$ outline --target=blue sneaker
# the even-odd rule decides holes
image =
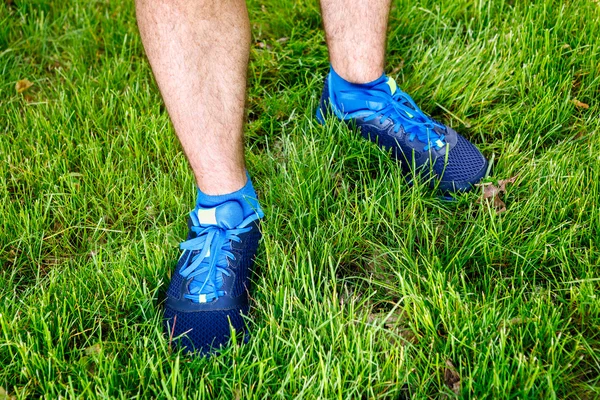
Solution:
[[[383,148],[391,149],[393,156],[400,161],[404,172],[419,171],[432,178],[431,185],[436,186],[443,192],[467,191],[484,177],[487,171],[488,162],[478,149],[466,139],[451,128],[436,121],[424,114],[409,95],[399,89],[393,79],[384,75],[375,81],[367,84],[353,84],[342,79],[332,68],[326,78],[316,117],[321,124],[325,124],[325,117],[330,114],[357,127],[363,137],[376,143]]]
[[[188,352],[196,352],[204,355],[208,355],[229,342],[233,328],[236,334],[245,334],[245,324],[242,315],[248,315],[249,303],[250,276],[253,269],[254,259],[261,236],[259,228],[260,219],[264,216],[260,209],[245,218],[242,205],[237,200],[231,200],[212,208],[203,208],[198,206],[190,213],[188,238],[179,246],[183,251],[174,272],[167,294],[164,312],[165,333]]]

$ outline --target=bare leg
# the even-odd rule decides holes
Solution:
[[[391,0],[320,0],[331,62],[333,69],[327,77],[317,116],[323,124],[328,111],[334,111],[336,116],[347,121],[354,121],[364,137],[392,150],[392,154],[403,163],[405,171],[416,167],[432,174],[431,184],[444,193],[469,190],[485,176],[488,166],[487,160],[475,146],[452,130],[427,116],[405,92],[398,91],[394,79],[383,75],[387,25]],[[382,129],[381,122],[386,122],[388,128]]]
[[[384,65],[386,41],[386,33],[391,0],[321,0],[321,6],[331,63],[335,71],[345,80],[355,83],[364,83],[372,81],[380,77],[384,71]]]
[[[177,135],[187,156],[199,187],[204,193],[213,195],[229,193],[240,189],[246,183],[243,143],[243,130],[247,67],[250,43],[250,27],[245,0],[136,0],[137,19],[144,47]]]

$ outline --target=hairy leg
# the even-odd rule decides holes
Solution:
[[[195,176],[198,187],[205,193],[215,195],[229,193],[240,189],[246,183],[243,143],[243,132],[246,85],[246,77],[250,43],[250,27],[245,0],[136,0],[136,10],[139,29],[148,58],[177,135],[183,147]]]
[[[331,62],[334,69],[345,80],[355,83],[364,83],[372,81],[380,77],[384,71],[384,65],[386,42],[386,33],[391,0],[321,0],[322,13]]]
[[[429,183],[445,194],[469,190],[486,175],[488,163],[482,153],[471,143],[452,129],[432,119],[419,108],[409,95],[398,89],[394,79],[383,74],[387,24],[391,0],[320,0],[332,67],[326,78],[317,116],[321,123],[326,123],[325,118],[331,110],[339,119],[355,123],[363,136],[392,152],[393,156],[402,162],[404,171],[414,174],[414,167],[434,178]]]

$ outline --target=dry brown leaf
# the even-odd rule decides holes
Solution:
[[[395,67],[392,70],[390,74],[391,76],[395,75],[399,72],[401,71],[404,66],[405,62],[404,63],[404,59],[401,59],[399,64]]]
[[[2,387],[0,387],[0,400],[13,400],[17,397],[9,395],[7,391]]]
[[[18,81],[17,81],[15,85],[15,90],[16,88],[17,93],[21,93],[25,91],[31,87],[32,85],[33,87],[33,83],[27,79],[22,79]]]
[[[101,350],[101,345],[98,343],[84,349],[86,350],[85,351],[85,354],[89,356],[91,355],[95,355],[100,354]]]
[[[482,196],[477,202],[488,201],[492,200],[494,208],[498,214],[506,211],[506,206],[500,197],[500,194],[506,193],[506,183],[514,183],[517,177],[518,176],[514,176],[510,178],[498,181],[498,186],[493,185],[492,183],[487,183],[475,185],[483,188]]]
[[[393,314],[389,315],[389,313],[370,313],[366,321],[370,324],[376,324],[383,323],[383,327],[387,330],[396,334],[407,342],[414,344],[418,343],[418,338],[413,331],[402,326],[401,321],[405,319],[404,311],[399,310]]]
[[[527,324],[527,323],[539,321],[538,320],[537,318],[528,318],[516,317],[506,321],[502,322],[499,327],[499,328],[504,329],[508,328],[511,326]]]
[[[454,393],[458,395],[461,389],[461,380],[459,375],[456,369],[451,360],[446,360],[446,367],[444,370],[444,382]]]
[[[261,49],[266,49],[271,50],[272,48],[272,46],[262,41],[256,43],[256,46]]]
[[[516,317],[511,319],[507,322],[511,325],[519,325],[535,321],[538,319],[534,318],[526,318]]]
[[[589,109],[589,105],[580,101],[576,99],[573,99],[572,101],[574,105],[578,108]]]
[[[405,317],[403,312],[399,311],[397,314],[393,314],[389,315],[386,313],[374,313],[370,314],[367,318],[367,322],[370,323],[384,322],[384,325],[389,328]]]

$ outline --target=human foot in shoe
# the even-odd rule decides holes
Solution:
[[[187,238],[180,246],[182,253],[171,279],[164,310],[164,327],[167,335],[188,352],[194,352],[204,355],[209,355],[228,343],[231,338],[232,327],[238,335],[246,332],[243,316],[248,314],[250,281],[255,256],[261,236],[259,226],[263,213],[258,204],[254,190],[248,177],[248,183],[241,190],[228,195],[208,196],[199,191],[198,204],[190,214],[188,223],[189,231]]]
[[[468,191],[484,177],[487,171],[488,162],[478,149],[470,142],[451,128],[440,123],[427,116],[415,103],[410,96],[399,89],[394,80],[384,74],[375,81],[363,84],[348,83],[331,68],[325,82],[316,118],[323,124],[327,115],[332,114],[340,119],[356,126],[363,137],[376,143],[383,148],[391,149],[393,156],[400,161],[403,168],[407,173],[415,169],[432,178],[431,184],[438,187],[442,192]]]

